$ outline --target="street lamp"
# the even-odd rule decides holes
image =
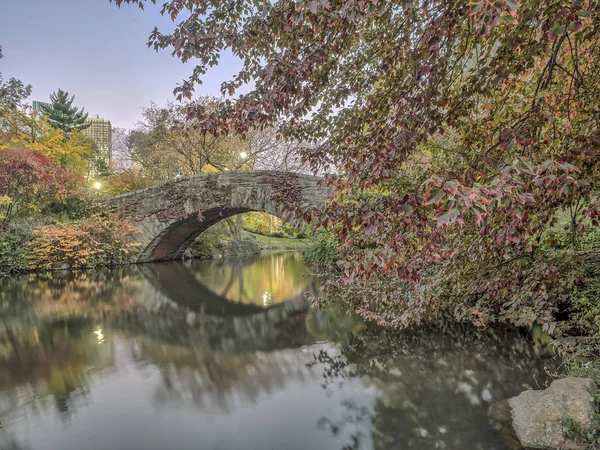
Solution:
[[[242,159],[246,159],[248,155],[246,152],[242,152],[241,151],[240,156]]]
[[[94,184],[94,188],[99,191],[100,190],[102,186],[100,182],[95,182]]]

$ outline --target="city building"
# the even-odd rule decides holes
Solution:
[[[82,130],[82,133],[89,137],[96,145],[96,161],[90,169],[90,177],[96,177],[98,174],[111,168],[112,160],[112,126],[109,120],[97,117],[98,118],[88,118],[86,123],[90,125],[86,129]]]
[[[50,103],[37,101],[33,101],[32,104],[32,106],[33,110],[37,111],[41,111],[42,109],[42,107],[50,108],[52,105]]]

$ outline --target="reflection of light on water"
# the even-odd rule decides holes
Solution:
[[[267,292],[264,292],[263,297],[263,305],[266,306],[271,305],[272,303],[272,298],[271,293]]]
[[[102,328],[99,325],[94,332],[94,333],[96,336],[98,343],[98,344],[102,344],[105,340],[105,336],[104,336]]]

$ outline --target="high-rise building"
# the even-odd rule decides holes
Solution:
[[[33,101],[32,104],[32,106],[33,110],[37,111],[41,111],[42,107],[50,108],[52,106],[50,103],[37,101]]]
[[[82,133],[89,137],[96,145],[96,158],[95,167],[91,171],[91,176],[95,176],[104,169],[105,170],[110,169],[112,161],[112,128],[111,123],[109,120],[97,117],[98,118],[88,118],[86,122],[89,126],[81,131]]]

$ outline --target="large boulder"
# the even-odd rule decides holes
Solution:
[[[546,390],[528,390],[515,397],[508,400],[511,410],[513,428],[522,446],[526,448],[537,449],[564,449],[581,448],[572,442],[568,442],[563,433],[563,418],[568,417],[572,419],[584,429],[588,429],[597,424],[594,418],[594,396],[596,392],[596,385],[591,379],[569,377],[563,379],[555,380]]]
[[[225,255],[237,255],[256,254],[260,253],[260,248],[256,242],[247,240],[231,240],[227,245],[224,252]]]

